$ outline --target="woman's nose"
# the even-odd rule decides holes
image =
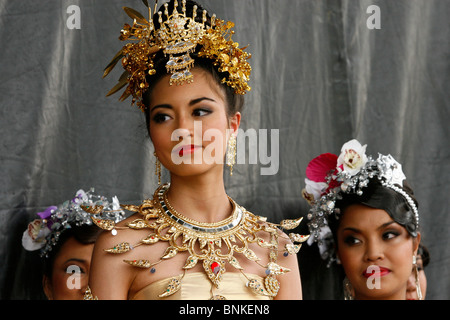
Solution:
[[[381,260],[384,258],[383,246],[380,244],[375,240],[369,240],[367,243],[365,255],[366,260],[370,261],[374,261]]]

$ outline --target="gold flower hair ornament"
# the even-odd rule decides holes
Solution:
[[[119,100],[123,101],[132,95],[132,104],[136,104],[143,111],[145,106],[142,100],[143,94],[148,88],[147,75],[155,75],[154,60],[157,53],[162,50],[165,56],[169,56],[166,66],[167,72],[171,74],[170,83],[179,85],[193,82],[193,76],[189,69],[194,67],[194,60],[190,55],[199,44],[201,47],[197,56],[211,59],[220,72],[229,73],[221,81],[233,88],[236,94],[244,94],[251,89],[248,84],[251,67],[247,61],[252,56],[238,47],[240,46],[230,38],[235,31],[229,30],[234,27],[233,23],[211,17],[211,26],[206,25],[207,19],[207,11],[203,10],[202,22],[197,22],[197,5],[193,7],[192,17],[186,16],[186,0],[182,1],[181,12],[178,11],[178,1],[175,0],[173,12],[169,12],[168,4],[164,3],[164,12],[158,11],[158,20],[160,28],[156,29],[148,2],[143,0],[148,9],[149,20],[135,10],[127,7],[122,8],[133,20],[133,25],[125,24],[118,39],[122,41],[134,41],[125,45],[114,57],[104,70],[103,78],[107,76],[120,60],[125,70],[120,77],[118,83],[108,92],[107,96],[111,95],[126,87]],[[156,13],[157,2],[156,0],[154,13]],[[167,19],[163,21],[163,13]]]

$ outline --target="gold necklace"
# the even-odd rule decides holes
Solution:
[[[152,229],[151,233],[139,242],[133,245],[127,242],[122,242],[111,248],[104,250],[109,253],[116,254],[127,252],[141,245],[149,245],[162,241],[168,242],[168,247],[159,260],[152,262],[146,259],[132,260],[124,260],[124,262],[136,267],[149,269],[154,272],[154,266],[161,262],[172,258],[181,252],[188,252],[188,257],[183,267],[183,275],[172,277],[166,290],[158,296],[165,297],[173,294],[179,290],[186,271],[194,267],[201,261],[204,270],[212,284],[218,288],[225,272],[227,263],[242,273],[248,281],[247,285],[253,292],[271,297],[277,296],[280,286],[276,276],[291,271],[277,264],[278,250],[278,238],[283,235],[279,227],[286,230],[295,229],[300,223],[302,218],[291,220],[284,220],[279,224],[267,223],[266,218],[254,215],[228,197],[233,207],[233,212],[229,218],[217,223],[201,223],[186,217],[176,211],[167,201],[167,191],[171,185],[165,184],[157,189],[152,200],[145,200],[141,206],[129,205],[121,205],[124,209],[142,214],[142,218],[133,220],[124,227],[117,227],[113,221],[105,219],[99,219],[92,217],[93,222],[102,229],[109,230],[116,234],[117,230],[129,228],[134,229]],[[251,261],[266,269],[266,275],[264,282],[247,277],[235,255],[240,254]],[[284,247],[284,255],[297,254],[301,247],[301,243],[307,240],[308,236],[291,233],[288,238],[292,241]],[[269,250],[269,261],[267,265],[260,264],[260,258],[248,246],[254,243]],[[269,241],[265,240],[256,234],[260,232],[266,232],[271,236]],[[99,208],[91,207],[83,209],[98,213]],[[213,296],[214,299],[222,299],[222,296]]]

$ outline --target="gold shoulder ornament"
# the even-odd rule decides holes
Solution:
[[[279,224],[267,222],[265,218],[252,214],[229,198],[234,208],[232,215],[226,220],[216,223],[199,223],[181,215],[168,203],[166,195],[170,184],[165,184],[157,189],[152,200],[147,200],[140,206],[120,205],[125,209],[140,213],[142,217],[131,222],[120,228],[143,229],[149,229],[148,235],[137,243],[133,244],[123,242],[104,250],[112,254],[120,254],[132,250],[138,246],[149,245],[162,241],[169,243],[167,249],[157,261],[151,261],[147,259],[122,260],[133,267],[149,269],[155,273],[154,266],[177,255],[183,251],[188,253],[181,275],[171,278],[165,291],[160,294],[162,298],[176,293],[180,289],[185,272],[200,263],[213,286],[219,288],[223,275],[226,271],[226,263],[243,274],[247,280],[246,286],[256,294],[272,297],[276,296],[280,288],[280,284],[276,277],[291,271],[277,263],[277,258],[280,252],[285,256],[297,254],[303,242],[310,237],[290,232],[287,238],[279,229],[291,230],[297,227],[303,219],[284,220]],[[237,258],[238,254],[266,269],[266,277],[261,281],[245,274]],[[254,244],[269,250],[269,262],[265,264],[260,263],[260,259],[249,245]],[[92,217],[93,221],[100,227],[106,230],[113,230],[109,224]],[[278,247],[278,240],[281,236],[289,240],[283,249]],[[269,235],[264,239],[258,235],[261,231]],[[224,299],[223,296],[213,295],[211,299]]]

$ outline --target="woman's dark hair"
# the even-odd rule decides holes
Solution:
[[[50,278],[52,277],[53,264],[61,248],[67,240],[68,241],[72,236],[79,242],[86,245],[95,243],[96,239],[103,230],[95,225],[83,225],[73,227],[62,232],[57,243],[52,248],[49,254],[48,258],[43,258],[43,271],[46,276]]]
[[[215,82],[224,90],[227,106],[227,115],[231,116],[238,112],[242,111],[244,103],[244,96],[240,94],[236,94],[232,88],[226,84],[222,83],[222,79],[227,76],[227,72],[219,72],[218,68],[211,59],[201,58],[198,57],[198,52],[201,46],[197,46],[196,50],[190,55],[195,61],[194,68],[200,68],[209,73]],[[150,121],[150,113],[149,106],[151,98],[151,94],[155,86],[161,78],[167,75],[166,64],[169,59],[160,49],[153,60],[155,73],[153,76],[147,75],[147,83],[150,85],[143,95],[143,101],[146,107],[145,110],[145,115],[147,126],[149,129]],[[202,23],[203,12],[204,8],[200,5],[192,0],[188,0],[186,3],[186,16],[191,17],[193,16],[193,11],[195,4],[197,7],[196,21]],[[158,20],[159,16],[155,13],[153,20],[155,25],[155,29],[159,29],[159,24]],[[168,4],[168,12],[173,12],[174,6],[174,0],[171,0]],[[206,26],[211,24],[211,17],[207,13],[207,21],[205,22]],[[181,4],[179,4],[178,11],[181,12]],[[163,13],[162,18],[167,18]]]
[[[424,244],[419,244],[419,246],[417,254],[421,256],[424,269],[428,265],[430,261],[430,255],[429,251],[426,246],[422,245]]]
[[[377,178],[371,178],[369,182],[368,186],[362,190],[364,193],[360,196],[354,193],[348,194],[344,193],[341,199],[336,201],[336,205],[335,207],[340,209],[341,215],[345,213],[346,208],[354,204],[361,204],[369,207],[386,211],[393,220],[404,227],[412,237],[417,237],[418,227],[416,224],[414,212],[403,195],[387,187],[383,186]],[[335,239],[335,243],[337,244],[336,235],[340,220],[332,215],[329,220],[329,225]],[[402,189],[412,198],[417,208],[418,206],[417,200],[414,197],[412,189],[409,186],[405,180]]]

